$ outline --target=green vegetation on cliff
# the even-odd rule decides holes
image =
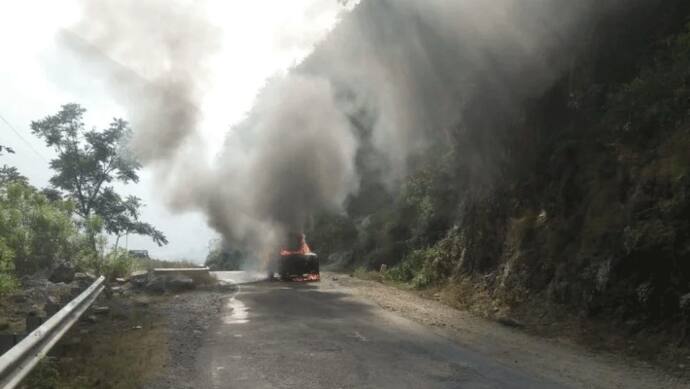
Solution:
[[[328,262],[352,269],[362,267],[375,270],[386,264],[385,277],[421,288],[440,287],[458,290],[451,303],[467,306],[488,302],[499,310],[512,310],[529,303],[565,308],[585,317],[610,317],[621,323],[657,323],[679,329],[683,343],[690,320],[690,23],[690,5],[682,0],[652,3],[598,16],[583,34],[570,65],[541,97],[521,103],[519,114],[504,114],[489,81],[464,100],[462,119],[447,139],[409,162],[412,168],[394,199],[387,198],[382,189],[367,185],[365,171],[361,193],[349,201],[346,215],[319,215],[309,233],[313,248]]]

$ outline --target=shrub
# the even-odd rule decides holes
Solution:
[[[13,274],[14,268],[14,253],[5,243],[4,239],[0,236],[0,296],[9,293],[17,287],[17,281]]]
[[[87,219],[80,222],[83,232],[76,237],[76,245],[77,249],[75,253],[75,259],[78,269],[92,271],[98,274],[102,274],[106,259],[106,252],[107,238],[103,233],[103,220],[98,216],[92,216]]]
[[[215,271],[221,270],[226,271],[239,270],[244,262],[245,255],[241,251],[224,247],[223,243],[219,241],[214,243],[214,246],[206,257],[205,266],[206,266]]]
[[[117,249],[105,255],[102,267],[101,268],[101,274],[107,277],[108,279],[112,279],[120,277],[127,277],[135,268],[135,260],[125,249]]]
[[[317,215],[315,222],[306,232],[307,242],[314,251],[319,254],[321,260],[325,262],[330,255],[339,251],[351,250],[355,244],[357,237],[357,230],[353,220],[344,215],[327,213]]]
[[[424,250],[414,250],[405,256],[399,264],[389,269],[386,273],[386,278],[396,281],[405,282],[410,282],[415,278],[417,274],[424,266],[425,256]]]
[[[639,76],[623,86],[615,93],[611,97],[609,104],[609,116],[613,123],[624,123],[623,129],[629,131],[655,131],[666,128],[674,128],[677,124],[685,121],[690,113],[688,109],[688,99],[690,99],[690,22],[684,32],[663,42],[670,49],[662,51],[663,55],[656,58],[653,64],[643,69]]]
[[[3,240],[4,250],[3,258],[13,258],[16,271],[21,274],[31,273],[43,269],[50,268],[55,261],[72,258],[78,249],[77,244],[78,231],[71,217],[72,204],[64,201],[50,201],[43,195],[30,186],[17,182],[0,187],[0,236]],[[8,259],[2,259],[6,263]]]
[[[42,359],[29,375],[27,377],[25,381],[26,387],[37,389],[51,389],[59,387],[60,375],[56,361],[53,357],[47,357]]]
[[[386,272],[386,278],[392,280],[410,283],[414,288],[424,288],[436,283],[440,282],[448,276],[448,270],[443,262],[444,258],[442,248],[438,245],[426,248],[414,250],[407,254],[401,262]]]

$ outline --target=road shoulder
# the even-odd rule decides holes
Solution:
[[[539,376],[574,387],[599,388],[649,388],[653,387],[676,388],[688,388],[690,383],[682,378],[669,376],[647,364],[631,361],[609,353],[595,353],[562,339],[542,339],[488,320],[479,318],[467,312],[458,310],[436,301],[424,298],[413,292],[404,290],[373,281],[358,279],[345,274],[327,272],[322,274],[322,283],[325,288],[342,288],[355,295],[370,301],[384,309],[429,327],[435,332],[465,347],[489,356],[506,365],[517,366]]]

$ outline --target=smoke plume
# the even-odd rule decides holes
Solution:
[[[347,195],[357,192],[358,183],[354,162],[358,142],[351,130],[346,116],[337,106],[331,84],[326,79],[291,75],[271,83],[259,94],[257,102],[248,119],[228,135],[224,151],[215,167],[208,176],[193,185],[191,190],[184,193],[177,191],[177,206],[185,207],[191,204],[205,212],[211,226],[221,233],[227,242],[251,249],[255,253],[275,249],[288,232],[302,231],[311,213],[317,210],[339,210]]]
[[[592,0],[489,0],[364,0],[346,15],[306,60],[284,76],[269,80],[246,119],[229,130],[222,154],[211,168],[197,163],[198,155],[179,151],[198,127],[198,106],[205,77],[205,61],[216,47],[215,32],[193,8],[168,7],[169,1],[100,1],[84,1],[85,17],[76,30],[90,44],[117,58],[126,56],[154,87],[141,87],[122,76],[110,73],[112,89],[129,109],[137,135],[132,145],[145,161],[164,160],[168,166],[165,177],[173,208],[185,210],[201,210],[227,243],[246,248],[258,255],[273,249],[285,232],[303,229],[312,213],[326,209],[339,211],[348,195],[357,193],[360,178],[354,162],[358,151],[366,141],[383,157],[376,160],[387,187],[393,190],[406,173],[408,158],[433,142],[442,139],[447,128],[480,116],[487,135],[497,125],[518,115],[517,107],[527,99],[539,97],[568,66],[596,2]],[[364,133],[355,123],[366,122]]]
[[[136,130],[130,146],[145,163],[172,158],[179,147],[193,135],[200,119],[200,109],[204,86],[208,81],[207,61],[219,47],[219,30],[207,23],[206,15],[192,2],[157,0],[100,0],[94,1],[82,0],[83,19],[70,31],[65,31],[61,41],[92,65],[89,69],[95,69],[107,82],[116,100],[128,110],[129,119]]]

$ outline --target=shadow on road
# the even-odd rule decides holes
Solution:
[[[346,317],[367,317],[372,309],[371,305],[353,300],[351,295],[345,293],[333,291],[323,291],[318,284],[310,283],[282,282],[271,282],[265,281],[242,285],[242,293],[237,297],[253,308],[257,320],[264,314],[271,317],[271,320],[295,320],[300,321],[318,319],[334,319]]]

